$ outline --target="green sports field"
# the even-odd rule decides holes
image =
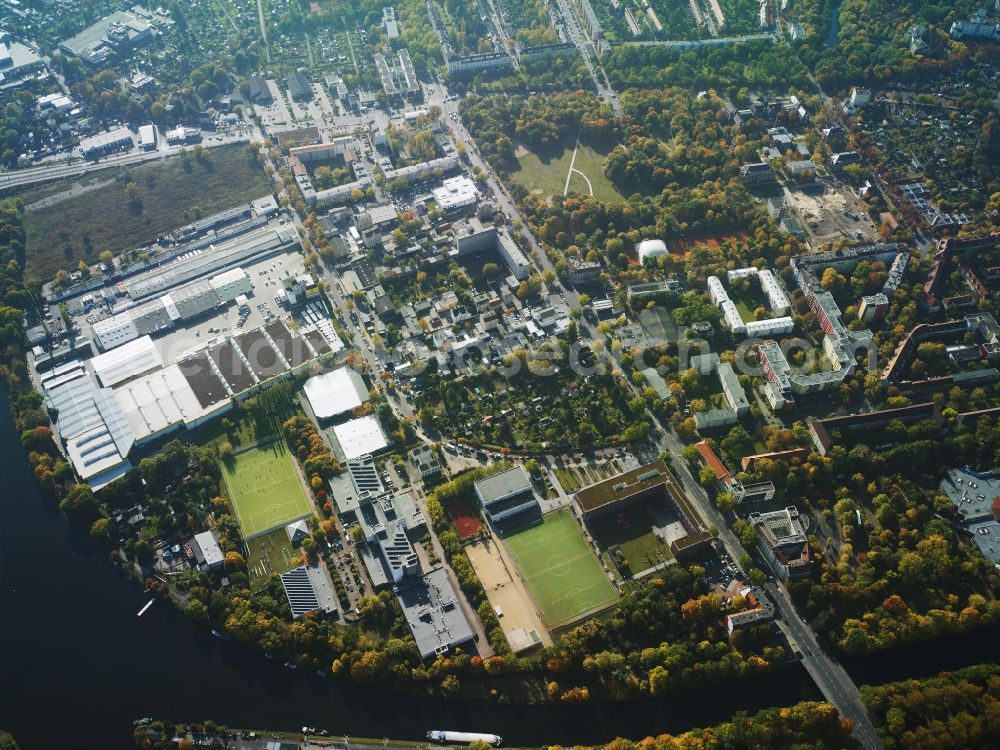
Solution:
[[[585,539],[572,512],[565,508],[544,516],[541,522],[508,532],[504,538],[548,627],[555,628],[572,623],[586,615],[603,609],[618,600],[617,593]]]
[[[250,539],[310,514],[311,508],[298,477],[293,461],[283,441],[279,439],[265,446],[254,448],[234,456],[222,462],[222,472],[227,492],[241,527],[245,539]]]

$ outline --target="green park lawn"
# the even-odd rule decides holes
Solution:
[[[519,167],[512,173],[513,179],[529,191],[544,198],[563,194],[573,153],[573,143],[557,146],[549,152],[536,152],[520,148],[518,158]],[[571,177],[569,189],[583,195],[589,195],[592,187],[594,197],[606,203],[620,203],[625,199],[604,174],[603,163],[607,153],[599,151],[588,145],[580,143],[573,169],[583,172],[590,181],[590,185],[575,171]]]
[[[248,147],[243,143],[207,149],[205,161],[191,158],[186,169],[179,156],[150,165],[119,171],[101,170],[101,181],[93,181],[81,192],[72,189],[79,178],[70,178],[45,187],[44,191],[25,191],[23,196],[29,204],[23,218],[26,237],[26,278],[45,281],[61,269],[74,270],[81,260],[93,262],[104,247],[115,253],[152,242],[161,234],[190,222],[195,215],[184,213],[195,207],[205,216],[263,196],[271,192],[271,183],[261,167],[250,163]],[[130,206],[125,194],[125,184],[133,181],[138,187],[139,205]],[[31,209],[30,200],[47,199],[37,209]],[[56,191],[54,186],[62,184],[63,191]]]

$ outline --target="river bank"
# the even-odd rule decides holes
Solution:
[[[210,719],[232,726],[264,726],[293,733],[305,726],[318,726],[338,735],[383,736],[420,742],[430,728],[473,728],[502,735],[510,746],[597,744],[618,736],[636,738],[720,723],[738,712],[822,699],[804,670],[797,665],[752,681],[728,683],[682,695],[609,704],[526,706],[419,697],[290,669],[251,650],[217,638],[165,602],[157,601],[139,618],[137,614],[151,598],[141,585],[108,563],[80,530],[70,525],[35,483],[2,393],[0,397],[0,449],[7,466],[0,505],[0,637],[6,645],[4,672],[8,689],[0,706],[0,727],[14,733],[24,750],[48,747],[52,730],[98,740],[103,747],[131,747],[132,721],[138,717],[167,716],[188,721]],[[895,680],[1000,657],[1000,642],[995,631],[983,631],[872,657],[847,666],[858,683]]]

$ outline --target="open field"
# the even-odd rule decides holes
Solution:
[[[609,203],[623,203],[624,198],[604,174],[603,165],[607,152],[601,152],[588,145],[580,143],[574,163],[573,158],[573,145],[555,146],[550,152],[536,153],[521,146],[517,148],[518,168],[512,175],[513,179],[531,192],[545,198],[555,195],[563,195],[568,175],[570,179],[569,189],[583,195],[593,194],[598,200]],[[574,173],[569,175],[571,161],[574,166]]]
[[[222,462],[223,477],[228,495],[240,524],[244,537],[248,541],[261,534],[311,514],[310,504],[304,492],[291,456],[283,441],[279,439],[263,447],[257,447],[236,455]]]
[[[257,590],[264,585],[272,573],[282,574],[293,567],[292,561],[299,553],[293,549],[283,528],[279,528],[255,538],[247,544],[249,551],[249,556],[247,562],[250,575],[251,588]]]
[[[199,215],[205,216],[271,193],[271,184],[261,168],[250,163],[245,143],[206,150],[202,162],[192,156],[186,168],[179,156],[163,162],[114,173],[118,179],[108,180],[111,171],[99,172],[105,181],[97,187],[74,188],[77,178],[63,180],[64,189],[61,193],[49,184],[43,192],[28,192],[25,197],[41,200],[40,207],[26,210],[24,221],[26,236],[26,277],[33,279],[49,279],[58,269],[74,270],[81,260],[94,261],[104,248],[117,252],[152,242],[158,235],[195,220],[195,206]],[[137,201],[130,203],[124,191],[128,182],[137,185]]]
[[[669,547],[655,536],[652,531],[653,521],[645,504],[641,502],[588,522],[591,533],[600,546],[606,549],[616,545],[620,548],[630,570],[634,574],[641,572],[672,557]]]
[[[502,612],[499,622],[512,649],[519,651],[530,643],[538,642],[545,646],[552,646],[552,639],[541,620],[532,599],[523,582],[514,569],[514,564],[502,542],[490,537],[464,548],[482,584],[492,607]]]
[[[504,539],[536,603],[547,626],[551,629],[572,623],[589,614],[602,610],[617,600],[617,593],[586,541],[571,510],[561,509],[543,517],[542,521],[506,532]]]

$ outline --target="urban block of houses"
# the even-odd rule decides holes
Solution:
[[[756,625],[773,619],[775,612],[775,608],[773,604],[761,589],[754,587],[747,587],[739,592],[748,608],[726,616],[727,634],[732,635],[735,630]]]
[[[701,525],[698,515],[664,461],[660,460],[578,490],[573,497],[582,514],[585,523],[619,511],[633,504],[658,497],[665,499],[676,513],[685,533],[670,540],[671,551],[678,560],[711,544],[712,535]]]
[[[718,379],[728,406],[693,413],[698,431],[732,425],[749,413],[749,402],[736,374],[729,362],[721,362],[717,353],[711,352],[707,354],[696,355],[691,358],[691,366],[704,375],[714,375]]]
[[[840,432],[862,429],[871,430],[880,430],[892,422],[897,420],[904,424],[911,424],[930,419],[939,426],[944,422],[940,410],[933,402],[926,403],[865,413],[816,419],[811,420],[809,424],[812,439],[818,453],[822,456],[827,455],[835,445],[834,437]]]
[[[707,281],[709,293],[713,303],[720,307],[726,324],[734,335],[748,337],[764,337],[791,333],[794,328],[792,318],[786,314],[761,320],[744,321],[736,305],[731,299],[722,282],[717,276],[710,276]],[[790,306],[786,297],[771,273],[766,269],[759,272],[754,268],[749,269],[739,269],[739,273],[759,279],[763,289],[768,297],[772,311],[779,310],[787,313]]]

